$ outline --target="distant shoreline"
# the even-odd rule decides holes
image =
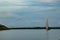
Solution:
[[[0,29],[3,30],[7,30],[18,29],[46,29],[46,27],[21,27],[17,28],[12,28]],[[48,27],[50,31],[50,29],[60,29],[60,27]]]

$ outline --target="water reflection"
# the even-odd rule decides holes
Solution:
[[[47,40],[47,34],[46,36],[47,31],[43,29],[44,30],[35,30],[31,29],[33,30],[12,30],[0,31],[0,40]],[[60,37],[60,31],[58,30],[49,30],[48,33],[49,40],[58,40]]]

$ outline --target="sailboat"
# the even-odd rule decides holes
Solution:
[[[46,24],[46,28],[47,32],[49,29],[50,31],[48,23],[48,19],[47,17]]]

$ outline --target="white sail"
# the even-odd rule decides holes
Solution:
[[[48,31],[49,30],[48,25],[48,19],[47,17],[46,24],[46,30]]]

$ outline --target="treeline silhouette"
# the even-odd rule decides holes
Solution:
[[[20,27],[18,28],[8,28],[11,29],[46,29],[46,27]],[[60,29],[60,27],[49,27],[49,29]]]

